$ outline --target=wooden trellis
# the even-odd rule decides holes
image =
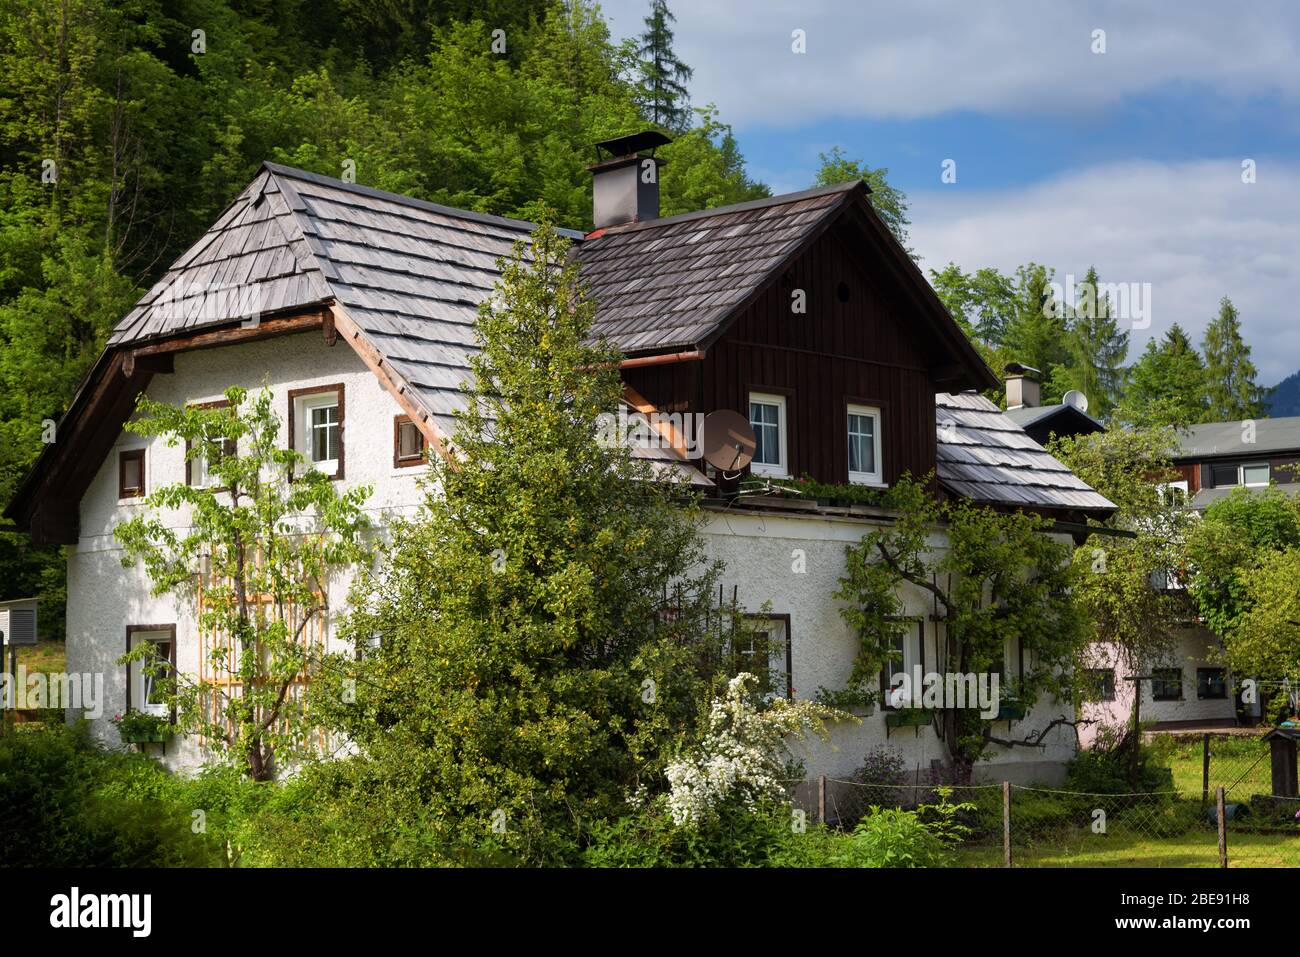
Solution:
[[[231,634],[209,628],[204,621],[205,613],[210,610],[211,596],[217,589],[210,558],[205,558],[197,583],[199,652],[198,683],[209,690],[204,697],[205,720],[232,732],[232,725],[223,712],[223,705],[228,699],[241,697],[245,688],[239,674],[243,650]],[[246,596],[251,612],[260,623],[283,620],[290,635],[294,635],[312,609],[293,602],[278,604],[271,593],[259,593]],[[312,606],[318,609],[310,618],[297,639],[307,662],[318,660],[325,653],[328,634],[328,615],[324,594],[314,590]],[[310,675],[304,670],[293,679],[286,697],[290,701],[300,702],[310,682]],[[265,553],[259,546],[250,558],[256,571],[252,577],[256,578],[265,565]],[[277,723],[277,730],[284,731],[288,723],[283,719]],[[324,735],[317,735],[316,745],[325,746]],[[233,581],[226,579],[222,588],[233,589]]]

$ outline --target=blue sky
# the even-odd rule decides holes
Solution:
[[[1176,320],[1198,338],[1223,294],[1234,299],[1264,383],[1272,384],[1300,367],[1300,120],[1300,8],[1281,0],[1240,5],[1216,3],[1012,2],[981,4],[940,0],[887,4],[706,0],[690,5],[672,2],[679,55],[696,70],[691,86],[696,104],[714,103],[735,131],[752,173],[780,193],[809,186],[820,152],[839,144],[849,156],[888,168],[890,182],[906,191],[911,202],[911,244],[928,268],[953,261],[968,269],[989,265],[1008,270],[1031,259],[1079,277],[1094,264],[1104,280],[1151,284],[1150,328],[1134,328],[1131,355]],[[616,37],[639,32],[647,0],[619,0],[602,4]],[[956,161],[957,183],[939,182],[945,159]],[[793,53],[791,34],[803,29],[807,53]],[[1242,183],[1241,163],[1255,162],[1256,182]],[[1105,53],[1097,53],[1097,30],[1104,30]]]

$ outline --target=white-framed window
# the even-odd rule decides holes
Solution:
[[[883,472],[881,458],[881,417],[879,408],[860,405],[848,404],[847,410],[848,470],[850,483],[879,485],[883,483]]]
[[[1240,484],[1247,486],[1268,486],[1270,479],[1270,468],[1267,462],[1261,463],[1245,463],[1240,466]]]
[[[215,484],[219,480],[211,473],[207,456],[202,453],[192,453],[192,443],[187,441],[187,484],[196,487],[203,487]],[[233,439],[222,439],[213,443],[217,455],[224,457],[234,457],[237,453],[237,442]],[[223,400],[209,403],[204,403],[194,406],[194,408],[208,409],[229,409],[229,402]]]
[[[332,478],[343,479],[344,449],[344,394],[342,384],[305,389],[291,390],[290,394],[293,448],[302,454],[308,468],[313,468]]]
[[[1190,496],[1189,483],[1186,479],[1159,484],[1157,488],[1163,500],[1168,506],[1177,507],[1186,505]]]
[[[1253,487],[1268,486],[1270,479],[1270,468],[1268,462],[1256,462],[1252,463],[1213,463],[1210,468],[1211,472],[1211,483],[1213,487],[1248,486]]]
[[[789,473],[787,449],[787,405],[785,396],[760,393],[749,393],[749,420],[756,439],[755,453],[751,463],[751,472],[756,475],[787,477]]]
[[[884,710],[893,710],[897,707],[919,707],[922,689],[911,688],[895,682],[895,675],[906,674],[910,680],[914,675],[916,666],[925,671],[925,647],[924,620],[918,618],[903,622],[900,631],[892,636],[889,655],[882,666],[881,681],[881,703]],[[898,688],[899,705],[894,705],[894,692]],[[905,691],[910,691],[916,700],[908,701]]]
[[[129,676],[131,696],[130,707],[138,711],[169,718],[171,711],[163,699],[163,684],[170,675],[175,665],[175,627],[162,628],[133,627],[128,630],[128,649],[133,650],[146,643],[150,645],[158,661],[158,667],[147,667],[144,662],[136,661],[131,662]]]

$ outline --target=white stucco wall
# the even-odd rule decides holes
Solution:
[[[176,624],[178,669],[193,674],[198,669],[198,642],[193,602],[169,596],[153,598],[143,569],[120,567],[121,551],[112,534],[114,526],[137,514],[142,500],[118,500],[118,451],[142,447],[146,449],[146,493],[185,479],[184,447],[123,431],[82,499],[80,542],[68,548],[67,667],[70,672],[102,672],[105,680],[105,715],[91,726],[104,741],[118,743],[112,720],[126,705],[126,668],[115,661],[126,651],[126,628],[135,625]],[[371,484],[374,490],[367,509],[371,521],[381,528],[393,514],[412,512],[419,499],[417,476],[423,468],[393,468],[393,417],[403,410],[342,340],[330,348],[318,332],[177,354],[173,374],[154,376],[147,392],[151,398],[175,405],[216,400],[231,384],[246,387],[252,393],[269,384],[285,442],[289,390],[338,383],[344,385],[345,482]],[[145,745],[174,768],[201,762],[193,742],[177,739],[165,745]],[[331,584],[330,602],[334,618],[344,606],[348,581],[342,579]],[[165,512],[163,520],[174,527],[185,527],[184,515]]]
[[[790,615],[794,688],[799,696],[812,698],[820,687],[841,688],[851,672],[858,641],[841,616],[833,594],[844,571],[844,546],[860,539],[871,527],[862,518],[747,514],[732,510],[711,513],[704,537],[711,556],[726,562],[725,591],[754,613],[769,601],[771,613]],[[95,733],[112,744],[118,741],[110,719],[126,705],[126,669],[115,661],[125,651],[127,626],[176,624],[178,669],[195,674],[199,649],[192,600],[150,596],[146,574],[139,568],[123,569],[112,529],[143,506],[118,500],[117,451],[146,447],[146,491],[184,479],[184,449],[124,432],[92,481],[81,505],[81,538],[68,555],[68,670],[105,674],[106,716],[93,724]],[[344,342],[328,347],[317,332],[176,355],[174,374],[154,376],[148,392],[151,397],[174,405],[215,400],[231,384],[254,390],[269,382],[278,415],[287,420],[288,390],[342,382],[346,409],[344,428],[346,482],[372,483],[371,518],[381,528],[393,514],[412,511],[419,499],[417,476],[423,469],[393,469],[393,419],[401,409]],[[804,754],[808,776],[847,777],[874,746],[898,749],[922,778],[945,751],[932,727],[896,729],[887,735],[884,714],[879,708],[856,725],[836,726],[831,742],[811,741]],[[1073,731],[1058,727],[1041,748],[996,748],[979,773],[988,778],[1008,777],[1019,782],[1060,780],[1063,762],[1075,752]],[[1068,710],[1044,702],[1025,720],[995,726],[1001,736],[1022,738]],[[168,742],[163,760],[171,767],[189,767],[202,762],[193,740]],[[907,615],[928,615],[933,608],[929,596],[913,588],[905,595]],[[344,610],[347,580],[331,587],[332,616]],[[926,660],[934,665],[935,625],[928,622]],[[184,515],[164,516],[171,525],[183,526]],[[796,570],[797,549],[803,552],[803,571]]]
[[[814,698],[819,688],[842,689],[850,675],[860,641],[840,614],[841,603],[832,597],[845,570],[845,545],[858,542],[873,527],[862,519],[749,514],[733,510],[713,513],[705,534],[711,556],[726,561],[725,596],[734,594],[745,610],[757,613],[766,601],[772,614],[790,614],[792,683],[798,698]],[[834,728],[829,742],[812,739],[802,753],[808,775],[845,778],[862,765],[865,754],[884,745],[900,752],[920,782],[926,781],[932,761],[944,758],[944,746],[933,727],[887,729],[883,710],[876,708],[858,724],[843,723]],[[1050,731],[1042,748],[995,746],[976,772],[981,778],[1046,783],[1060,782],[1064,764],[1076,751],[1074,732],[1066,726]],[[995,723],[996,736],[1018,740],[1029,736],[1057,717],[1073,718],[1072,707],[1042,701],[1023,721]],[[934,610],[932,597],[909,585],[904,591],[905,615],[927,616]],[[925,625],[927,671],[935,662],[935,623]],[[795,571],[801,551],[803,571]],[[941,549],[942,538],[931,543]]]

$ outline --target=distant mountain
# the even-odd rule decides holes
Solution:
[[[1280,382],[1273,390],[1269,402],[1269,414],[1274,417],[1291,416],[1300,415],[1300,370]]]

